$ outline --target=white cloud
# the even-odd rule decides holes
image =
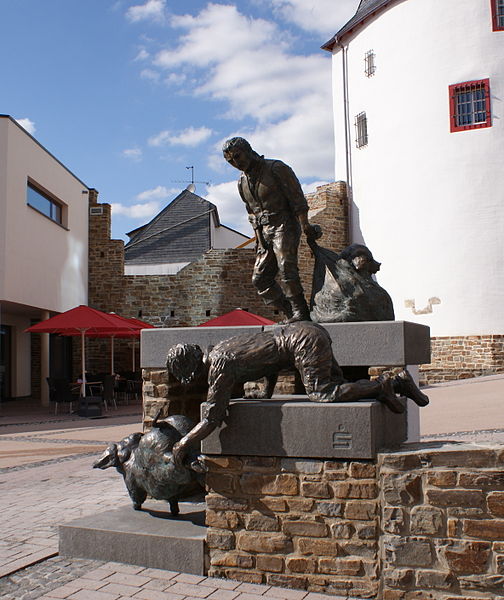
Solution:
[[[305,194],[308,194],[316,191],[317,188],[321,186],[327,185],[331,181],[327,181],[321,180],[320,181],[316,181],[306,184],[302,184],[302,188]]]
[[[142,151],[140,148],[134,147],[136,148],[132,148],[123,150],[122,155],[126,158],[127,158],[135,162],[139,162],[142,158]]]
[[[217,206],[221,223],[236,229],[242,233],[252,236],[253,231],[248,220],[247,212],[239,194],[237,186],[237,181],[232,181],[208,186],[205,198]]]
[[[160,209],[160,201],[152,201],[145,203],[141,203],[128,206],[120,203],[112,203],[111,206],[113,215],[123,215],[135,219],[150,219],[158,213]]]
[[[165,16],[165,8],[166,4],[165,0],[147,0],[146,4],[131,6],[126,12],[126,18],[132,22],[147,21],[164,22]]]
[[[140,73],[141,78],[144,79],[155,82],[158,82],[160,79],[160,73],[152,69],[143,69]]]
[[[142,201],[156,199],[164,199],[178,194],[180,190],[176,188],[169,188],[160,185],[152,189],[139,193],[136,197],[137,199]]]
[[[268,0],[268,4],[272,4],[281,17],[287,21],[295,24],[299,27],[307,31],[315,32],[330,37],[336,33],[355,13],[361,0]]]
[[[180,145],[188,147],[194,147],[206,141],[213,133],[211,129],[203,126],[199,128],[190,127],[177,134],[172,133],[170,130],[165,130],[148,139],[148,144],[151,146],[157,147],[169,144],[170,145]]]
[[[194,147],[207,140],[212,134],[212,130],[204,126],[199,128],[189,127],[177,135],[170,138],[170,143],[173,145],[180,145],[190,147]]]
[[[168,130],[164,130],[157,134],[158,135],[153,136],[148,139],[148,144],[151,146],[158,147],[167,144],[172,133]]]
[[[235,6],[210,4],[196,16],[188,15],[173,17],[170,25],[184,30],[175,49],[160,51],[154,59],[155,66],[172,71],[186,65],[196,70],[194,94],[221,101],[228,107],[226,116],[238,120],[247,119],[256,124],[249,128],[247,137],[261,154],[282,158],[292,166],[300,177],[330,178],[333,171],[333,151],[331,85],[331,58],[321,51],[310,55],[294,55],[290,50],[284,33],[272,22],[247,17],[239,12]],[[150,142],[159,145],[169,142],[173,134],[162,132]],[[209,164],[214,165],[223,160],[219,150],[220,157],[209,157]]]
[[[23,118],[21,119],[16,119],[17,123],[22,127],[29,133],[32,135],[34,134],[36,130],[35,123],[31,120],[28,118]]]
[[[168,85],[179,85],[183,84],[187,80],[187,76],[183,73],[177,73],[173,72],[168,75],[165,79],[165,83]]]
[[[134,61],[143,61],[147,60],[150,56],[149,52],[144,48],[141,48],[134,59]]]

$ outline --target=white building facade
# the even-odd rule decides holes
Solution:
[[[377,280],[393,297],[396,319],[415,321],[430,326],[432,336],[484,336],[504,333],[504,64],[504,0],[362,0],[355,16],[323,47],[333,53],[333,88],[336,152],[335,179],[347,180],[351,193],[351,241],[366,244],[382,264]]]
[[[33,323],[87,302],[88,278],[88,196],[89,188],[43,147],[13,119],[6,115],[0,115],[0,338],[0,399],[22,397],[31,395],[33,359],[30,334],[23,332]],[[47,400],[47,386],[44,380],[49,374],[49,335],[42,336],[39,359],[42,398]]]

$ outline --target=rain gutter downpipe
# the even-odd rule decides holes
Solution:
[[[348,75],[348,45],[346,46],[340,42],[336,42],[337,46],[341,49],[342,63],[342,76],[343,98],[344,119],[345,139],[346,178],[347,182],[348,210],[348,241],[352,244],[352,202],[353,190],[352,167],[351,140],[350,127],[349,102]]]

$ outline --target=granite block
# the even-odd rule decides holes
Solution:
[[[393,366],[425,364],[430,362],[430,330],[427,326],[404,321],[381,321],[379,322],[332,323],[322,324],[330,334],[333,344],[333,351],[340,366]],[[193,327],[148,329],[141,332],[141,368],[165,368],[167,349],[177,343],[199,344],[203,349],[222,340],[249,332],[254,333],[264,329],[260,326],[248,326],[244,327]],[[266,326],[265,329],[275,326]]]
[[[202,442],[202,452],[209,455],[262,456],[271,456],[297,458],[348,459],[373,459],[380,450],[396,448],[407,439],[407,414],[394,414],[382,404],[373,400],[350,403],[312,403],[304,396],[275,396],[270,400],[235,400],[230,403],[229,413],[223,424]]]
[[[59,526],[59,554],[68,556],[109,561],[201,575],[206,574],[204,548],[206,533],[205,520],[205,503],[179,503],[181,514],[177,517],[171,517],[167,503],[152,500],[145,503],[141,511],[135,511],[130,504],[119,508],[71,521]]]

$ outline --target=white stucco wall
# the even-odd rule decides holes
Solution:
[[[81,193],[88,188],[32,137],[7,116],[0,116],[0,321],[11,328],[11,351],[7,361],[10,379],[10,395],[15,398],[31,394],[31,349],[30,334],[24,333],[32,319],[41,320],[50,316],[48,311],[61,312],[81,304],[87,304],[88,268],[88,195]],[[27,184],[28,178],[46,190],[66,206],[64,226],[59,225],[27,205]],[[42,399],[47,393],[45,381],[41,381]],[[43,374],[48,368],[48,362],[44,365]]]
[[[4,273],[0,300],[60,312],[87,302],[88,237],[88,196],[82,193],[87,188],[12,120],[2,117],[0,121],[2,146],[0,152],[5,171],[4,184],[0,184],[0,210],[4,213],[0,223],[0,236],[3,246],[0,256],[0,273]],[[57,197],[67,208],[66,228],[61,226],[28,206],[26,200],[27,181],[28,177]]]
[[[239,245],[247,241],[248,237],[225,226],[214,227],[212,222],[211,237],[212,235],[212,247],[216,249],[236,248]]]
[[[399,0],[344,41],[348,48],[348,78],[352,193],[352,239],[367,244],[382,265],[377,280],[392,294],[397,319],[413,320],[430,326],[432,335],[467,335],[504,333],[504,268],[504,171],[502,164],[504,153],[504,32],[492,32],[490,0]],[[490,77],[492,127],[451,133],[448,85]],[[342,49],[334,49],[333,74],[336,150],[335,180],[346,179],[342,57]],[[369,145],[359,150],[355,146],[354,116],[365,110],[368,120]],[[364,54],[371,49],[375,52],[376,74],[369,78],[364,75]],[[406,301],[413,300],[417,310],[427,308],[429,298],[439,298],[431,313],[416,314],[404,305]]]
[[[6,220],[6,185],[7,144],[7,119],[0,118],[0,300],[3,295],[5,272],[5,238],[4,231]]]

